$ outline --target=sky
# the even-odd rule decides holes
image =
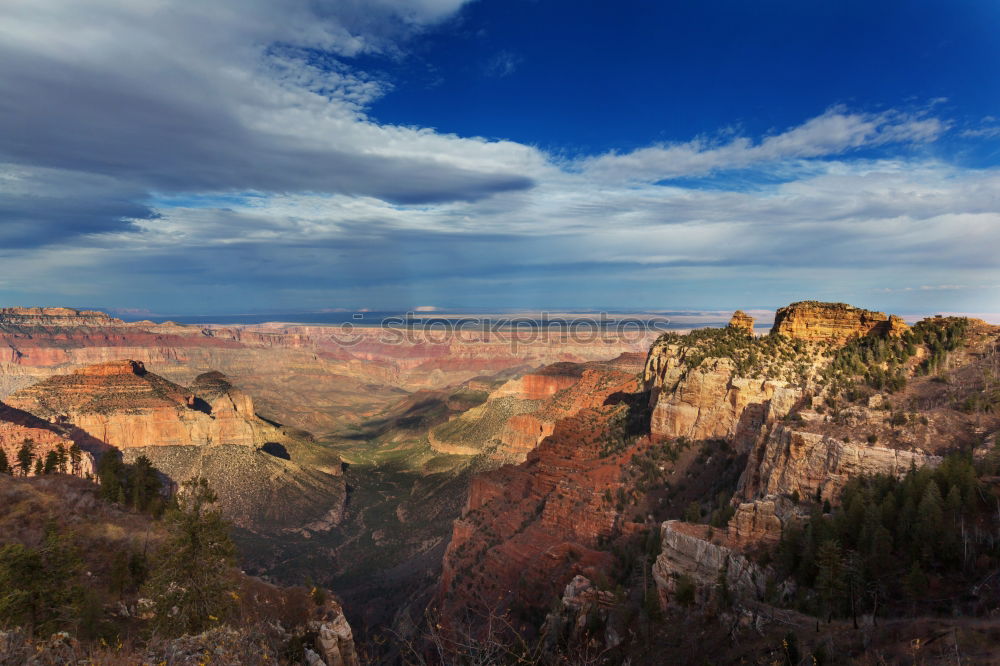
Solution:
[[[890,312],[1000,312],[1000,4],[989,1],[556,0],[6,0],[0,3],[0,304],[99,307],[196,314],[353,308],[602,309],[632,310],[772,308],[803,299],[842,301]]]

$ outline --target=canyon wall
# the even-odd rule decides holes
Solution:
[[[189,326],[170,323],[125,322],[102,313],[61,308],[4,308],[0,312],[0,399],[51,375],[79,367],[128,358],[143,362],[148,369],[177,384],[188,385],[203,372],[220,371],[237,387],[254,396],[259,411],[267,417],[321,435],[369,418],[400,398],[398,389],[415,390],[453,386],[478,376],[519,371],[562,361],[579,362],[612,358],[625,351],[644,354],[654,336],[615,333],[578,337],[562,332],[535,333],[519,338],[510,331],[395,329],[356,326],[348,332],[339,326],[302,325],[273,323],[248,326]]]
[[[595,396],[605,399],[610,395],[609,387],[631,386],[643,363],[642,355],[627,353],[609,361],[581,363],[557,363],[510,380],[491,393],[485,403],[461,414],[429,431],[429,442],[434,449],[443,453],[484,454],[491,465],[523,462],[529,453],[552,433],[557,422],[595,404]]]

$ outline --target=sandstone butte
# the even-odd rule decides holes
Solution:
[[[776,313],[772,333],[807,341],[842,344],[852,339],[868,335],[897,336],[908,330],[908,326],[898,316],[862,309],[842,303],[833,303],[813,301],[800,301],[779,309]]]
[[[199,374],[187,388],[149,372],[139,360],[119,360],[81,367],[67,374],[51,376],[8,397],[9,410],[27,417],[26,424],[44,429],[34,438],[49,447],[59,444],[45,428],[74,439],[86,452],[101,455],[111,448],[120,450],[126,463],[145,456],[176,485],[196,475],[206,477],[218,495],[223,514],[239,526],[268,534],[327,532],[342,520],[347,495],[340,459],[316,443],[309,434],[258,418],[252,399],[244,392],[234,388],[221,372]],[[93,473],[93,457],[85,457],[87,470]]]
[[[7,397],[10,405],[58,423],[70,423],[109,445],[122,450],[137,447],[233,444],[248,446],[264,445],[270,426],[256,417],[251,397],[229,385],[221,373],[207,373],[199,376],[189,390],[146,370],[142,362],[130,360],[120,360],[83,367],[65,375],[53,376]]]
[[[937,465],[943,448],[968,443],[961,438],[984,428],[991,438],[1000,425],[996,420],[986,425],[955,409],[948,400],[926,410],[927,419],[909,419],[905,425],[891,425],[885,409],[855,404],[842,409],[842,419],[834,423],[822,406],[825,392],[817,377],[837,346],[861,336],[899,336],[907,327],[899,318],[840,304],[802,302],[780,309],[771,340],[762,340],[759,349],[777,349],[770,365],[744,375],[731,357],[706,358],[675,336],[666,335],[651,347],[637,382],[622,382],[609,366],[579,367],[580,380],[572,384],[570,368],[550,368],[505,385],[483,405],[485,414],[492,402],[513,397],[545,404],[544,396],[570,395],[588,373],[602,375],[607,381],[591,381],[588,404],[544,424],[537,419],[544,407],[510,415],[492,430],[497,440],[527,451],[525,461],[476,475],[445,555],[439,598],[445,622],[455,621],[464,607],[503,609],[513,602],[540,609],[579,575],[592,582],[608,572],[607,550],[598,543],[642,532],[663,496],[650,495],[636,479],[632,458],[662,443],[694,442],[676,461],[658,469],[673,483],[707,484],[721,469],[718,455],[695,455],[703,443],[725,441],[734,456],[745,456],[745,466],[736,470],[733,518],[723,530],[669,520],[656,527],[662,540],[653,573],[664,603],[669,603],[677,576],[684,574],[711,586],[727,562],[730,588],[747,596],[760,595],[766,572],[743,553],[779,539],[786,522],[803,519],[796,498],[820,496],[833,502],[849,479],[860,474],[904,474],[912,466]],[[1000,339],[1000,328],[973,321],[967,351],[953,352],[952,367],[981,373],[982,349]],[[622,438],[618,408],[640,415],[645,402],[649,415],[646,431]],[[910,390],[936,405],[931,396],[945,390],[926,377],[912,377]],[[504,428],[524,427],[524,437],[505,439]],[[696,494],[677,492],[678,513]],[[919,349],[908,368],[912,371],[926,350]],[[794,340],[826,343],[796,348]],[[747,330],[743,317],[734,317],[735,327]],[[793,376],[798,363],[804,363],[805,375]]]

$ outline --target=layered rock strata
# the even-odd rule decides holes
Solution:
[[[839,440],[822,434],[798,430],[780,423],[751,452],[737,493],[748,500],[769,495],[794,495],[804,498],[814,497],[835,498],[851,478],[864,475],[879,475],[902,476],[913,467],[939,464],[942,457],[919,451],[908,451],[872,445],[865,442]]]
[[[472,455],[484,453],[492,464],[520,462],[547,437],[552,434],[556,423],[594,404],[595,396],[608,396],[608,387],[628,384],[634,380],[643,363],[639,354],[623,354],[608,362],[574,363],[557,363],[508,381],[490,394],[486,402],[431,430],[428,435],[431,446],[439,452]]]
[[[246,394],[231,387],[220,373],[200,376],[192,389],[187,389],[146,370],[142,361],[120,360],[81,368],[67,375],[54,376],[9,396],[8,402],[13,406],[59,423],[71,423],[107,444],[120,449],[138,447],[234,444],[248,446],[261,446],[273,428],[255,416],[252,401]]]
[[[842,345],[852,339],[869,335],[897,336],[909,329],[900,317],[855,307],[842,303],[832,303],[812,301],[803,301],[778,309],[771,332],[792,338],[813,342],[829,342]]]
[[[708,359],[692,369],[686,365],[684,357],[669,347],[654,348],[647,360],[644,375],[652,408],[651,435],[670,438],[683,437],[695,440],[719,438],[736,440],[738,446],[745,447],[756,438],[762,427],[786,416],[804,397],[804,391],[781,380],[740,377],[732,360],[724,358]]]

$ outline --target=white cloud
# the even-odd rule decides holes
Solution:
[[[149,305],[149,298],[181,302],[203,284],[223,303],[246,304],[255,298],[294,299],[323,305],[358,294],[374,302],[439,302],[474,288],[504,299],[519,290],[560,298],[659,299],[660,306],[681,304],[668,289],[686,283],[719,290],[757,286],[775,295],[792,283],[817,291],[839,284],[867,294],[880,287],[921,298],[973,290],[901,288],[895,285],[977,285],[996,271],[995,247],[1000,246],[1000,170],[963,170],[909,150],[942,137],[952,123],[933,114],[934,102],[922,110],[858,111],[837,105],[793,127],[755,138],[734,133],[568,160],[516,142],[443,134],[430,129],[378,124],[365,114],[373,101],[391,92],[393,82],[347,67],[343,56],[364,53],[403,57],[408,38],[455,13],[460,0],[352,0],[320,5],[300,0],[220,0],[209,4],[123,0],[8,0],[0,5],[0,94],[20,103],[3,111],[3,125],[24,130],[0,134],[0,254],[20,293],[57,293],[102,300],[91,304]],[[669,180],[735,171],[772,177],[768,187],[741,188],[721,177],[711,190],[682,186]],[[856,151],[877,148],[896,158],[861,158]]]
[[[947,123],[937,118],[924,115],[889,111],[876,114],[848,111],[845,107],[836,106],[798,126],[764,138],[757,142],[741,136],[721,141],[700,138],[684,143],[651,146],[624,154],[612,153],[585,160],[581,167],[589,174],[613,180],[650,182],[683,176],[701,175],[724,169],[739,169],[770,162],[837,155],[856,149],[894,143],[921,143],[935,140],[947,127]]]

